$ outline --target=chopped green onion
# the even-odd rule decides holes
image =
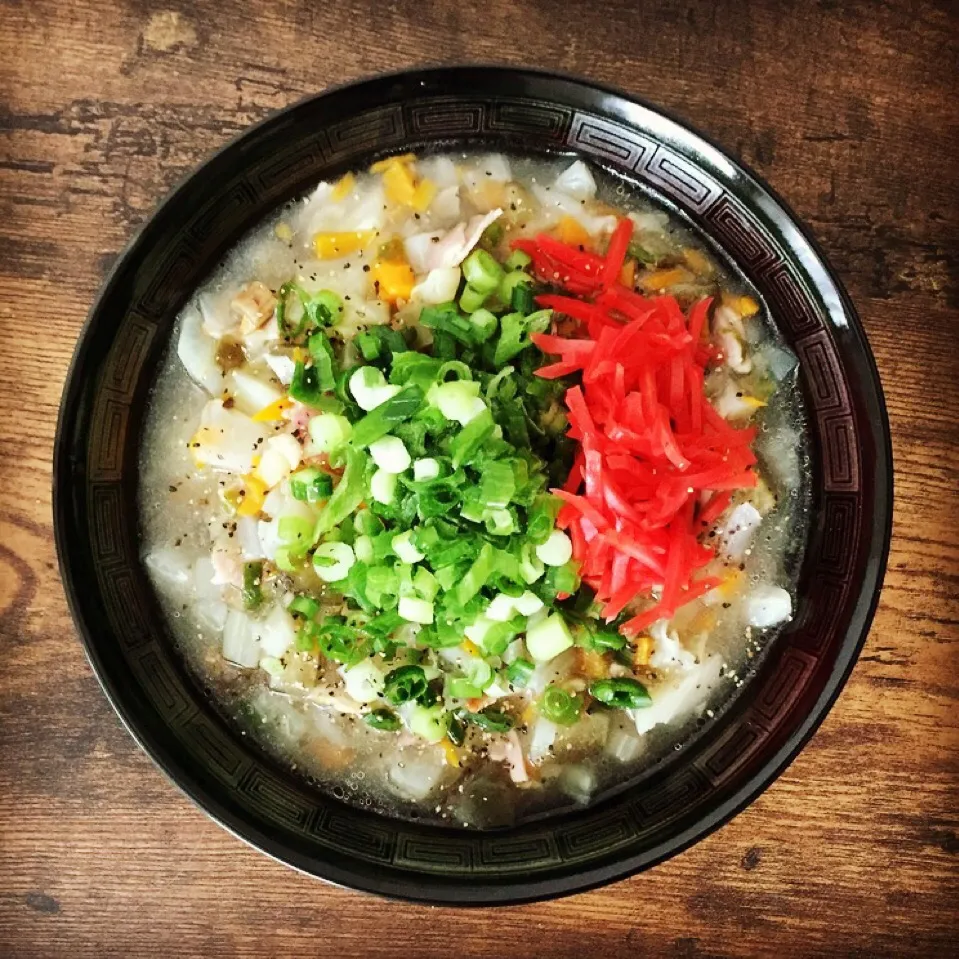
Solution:
[[[508,305],[513,309],[525,314],[531,312],[533,303],[532,290],[532,278],[526,273],[519,271],[505,273],[498,287],[498,296],[503,303]],[[529,305],[526,309],[513,304],[513,298],[518,290],[525,290],[529,300]]]
[[[478,308],[470,312],[469,321],[473,328],[473,334],[474,338],[477,343],[482,343],[486,341],[495,333],[498,326],[498,321],[496,317],[490,310],[483,308]]]
[[[433,306],[424,307],[420,313],[419,322],[423,325],[439,333],[446,333],[462,344],[468,346],[474,342],[473,332],[469,320],[462,316],[454,303],[446,303]],[[439,357],[439,351],[435,351],[435,355]],[[483,304],[479,303],[474,309]],[[437,337],[434,333],[434,342]]]
[[[610,678],[596,681],[590,686],[589,691],[592,696],[600,702],[613,708],[626,709],[647,707],[652,705],[652,700],[645,686],[636,680],[627,678]]]
[[[532,343],[528,336],[534,332],[543,332],[548,328],[552,314],[552,310],[542,310],[526,316],[517,312],[508,313],[500,319],[501,333],[495,349],[493,361],[495,366],[501,366],[528,347]]]
[[[454,699],[472,699],[479,698],[482,694],[482,689],[471,682],[468,678],[462,677],[448,677],[445,683],[444,689],[447,696]]]
[[[335,360],[332,347],[326,334],[319,332],[312,335],[307,343],[313,362],[313,366],[316,372],[317,380],[321,390],[328,392],[335,389],[336,381]]]
[[[364,331],[357,334],[355,338],[356,345],[359,349],[361,354],[366,361],[373,361],[379,357],[381,348],[381,342],[378,337]]]
[[[325,582],[337,582],[345,578],[355,562],[355,553],[350,545],[340,542],[327,542],[319,545],[316,549],[313,556],[313,565],[317,576]]]
[[[377,730],[384,731],[395,731],[399,729],[401,725],[399,718],[390,710],[383,708],[373,710],[363,716],[366,724]]]
[[[367,461],[364,455],[351,447],[347,447],[345,468],[342,476],[332,495],[321,512],[314,534],[315,539],[327,533],[353,513],[364,499],[365,491],[364,479]]]
[[[493,548],[490,544],[486,543],[466,574],[460,582],[456,590],[456,601],[461,606],[465,606],[468,601],[473,598],[486,583],[493,570],[495,555]]]
[[[502,711],[491,708],[487,708],[479,712],[462,711],[461,715],[464,720],[486,731],[504,733],[513,728],[514,720],[510,715]]]
[[[538,707],[541,714],[550,721],[565,726],[573,725],[578,719],[582,706],[582,699],[578,696],[574,696],[554,685],[550,685],[545,690],[539,701]]]
[[[506,270],[511,271],[520,270],[524,269],[531,264],[532,259],[526,252],[519,250],[513,250],[510,254],[505,262],[505,266]]]
[[[418,700],[425,695],[428,688],[427,678],[422,667],[415,665],[406,665],[393,670],[385,676],[383,695],[392,705],[397,706],[409,701]]]
[[[259,561],[245,563],[243,569],[243,582],[242,595],[244,607],[249,610],[253,610],[259,607],[263,601],[262,583],[263,563]]]
[[[479,496],[486,509],[503,509],[508,506],[515,491],[515,475],[509,463],[502,461],[494,461],[486,466],[482,471]]]
[[[399,599],[398,612],[401,617],[409,622],[425,625],[431,625],[434,620],[434,606],[432,602],[411,596],[403,596]]]
[[[411,710],[407,721],[410,731],[429,742],[438,742],[447,736],[449,716],[440,705],[429,706],[419,705]]]
[[[450,452],[453,468],[458,469],[473,462],[479,450],[494,431],[495,423],[487,407],[482,412],[471,420],[467,424],[453,439],[450,443]]]
[[[529,628],[526,637],[527,648],[532,658],[538,662],[548,662],[573,645],[573,638],[562,616],[558,613],[554,613],[541,622]]]
[[[629,243],[627,247],[627,256],[632,257],[647,266],[655,265],[658,261],[659,257],[649,251],[635,240]]]
[[[488,293],[481,292],[471,286],[467,285],[459,299],[459,305],[462,310],[467,313],[472,314],[480,310],[486,301]]]
[[[360,448],[365,447],[389,433],[393,427],[410,419],[422,406],[424,394],[418,387],[410,385],[401,389],[383,402],[356,423],[353,428],[352,444]]]
[[[280,516],[277,525],[277,533],[281,543],[289,549],[292,555],[304,555],[313,543],[314,539],[314,522],[307,518],[297,515]]]
[[[318,601],[311,597],[304,595],[297,595],[291,602],[288,607],[288,611],[292,614],[300,615],[307,620],[313,620],[320,610],[320,605]]]
[[[503,276],[504,270],[488,251],[476,249],[467,256],[462,265],[463,274],[467,284],[480,294],[489,294],[498,287]]]
[[[535,669],[534,664],[525,658],[518,658],[509,665],[507,672],[507,680],[512,687],[517,688],[524,688],[528,683]]]
[[[378,408],[400,392],[400,388],[392,384],[387,384],[382,372],[375,366],[361,366],[352,372],[349,377],[349,386],[350,392],[361,409],[368,412]]]
[[[313,452],[318,455],[324,453],[328,455],[335,453],[343,447],[349,440],[353,431],[353,427],[345,416],[335,413],[324,413],[310,418],[308,429]]]
[[[560,530],[554,530],[543,544],[536,546],[535,552],[537,556],[546,566],[561,567],[568,563],[572,555],[572,543],[568,536]]]
[[[332,478],[329,474],[312,467],[307,467],[297,471],[290,476],[290,493],[296,500],[314,503],[323,501],[329,498],[333,490]]]

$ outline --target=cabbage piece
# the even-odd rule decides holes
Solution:
[[[718,680],[721,664],[720,658],[714,654],[700,664],[684,672],[674,672],[666,682],[649,687],[649,692],[653,702],[651,706],[627,711],[635,721],[637,732],[642,735],[656,726],[669,723],[703,705]]]
[[[205,405],[201,415],[200,426],[191,441],[191,452],[199,465],[218,470],[243,474],[252,471],[254,457],[266,438],[265,427],[237,410],[226,408],[220,400],[212,400]]]
[[[182,315],[181,326],[177,346],[177,355],[187,372],[194,381],[213,395],[219,395],[223,386],[222,372],[216,360],[216,341],[205,333],[202,327],[202,317],[196,306],[190,305]]]
[[[556,189],[578,200],[588,200],[595,197],[597,189],[596,183],[587,165],[581,160],[576,160],[566,169],[558,175],[554,183]]]

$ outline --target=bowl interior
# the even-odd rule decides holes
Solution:
[[[54,467],[56,535],[66,589],[88,653],[104,689],[132,734],[174,781],[222,824],[268,853],[300,869],[359,889],[437,902],[489,903],[533,899],[586,888],[652,865],[717,827],[758,794],[793,757],[824,716],[851,668],[871,619],[885,562],[891,512],[891,467],[887,424],[877,373],[854,311],[815,247],[771,191],[703,139],[661,113],[610,91],[547,74],[495,68],[448,68],[379,78],[323,94],[278,113],[223,149],[168,198],[119,259],[92,312],[64,391]],[[814,463],[812,515],[795,618],[773,643],[747,690],[674,758],[633,785],[584,810],[496,832],[477,833],[387,819],[320,794],[239,736],[204,696],[173,648],[138,556],[136,504],[138,441],[149,390],[179,308],[237,240],[271,210],[317,182],[396,151],[455,149],[578,154],[598,163],[683,216],[753,284],[798,357]]]

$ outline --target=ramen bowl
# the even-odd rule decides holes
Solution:
[[[168,776],[215,820],[268,855],[317,877],[365,891],[434,903],[495,904],[548,898],[596,886],[645,869],[691,845],[740,811],[780,774],[809,739],[839,694],[868,631],[884,572],[891,524],[892,478],[888,424],[875,365],[853,307],[813,241],[770,188],[702,137],[657,109],[614,91],[562,76],[507,68],[463,67],[415,71],[354,83],[297,103],[252,128],[205,163],[162,204],[113,266],[78,345],[61,404],[54,473],[55,527],[64,583],[81,638],[103,689],[132,735]],[[590,805],[501,829],[480,831],[392,818],[326,794],[267,754],[226,718],[180,656],[140,559],[138,518],[139,448],[150,392],[180,309],[240,238],[282,204],[314,185],[398,152],[495,151],[539,157],[583,157],[672,214],[754,289],[796,357],[810,452],[810,515],[793,619],[779,632],[728,704],[675,751]]]

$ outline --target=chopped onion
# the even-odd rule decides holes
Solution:
[[[549,536],[545,543],[536,546],[535,551],[537,556],[545,565],[557,567],[565,565],[572,558],[572,544],[570,538],[562,531],[554,530]]]
[[[395,436],[387,435],[369,444],[369,452],[376,466],[388,473],[400,474],[406,471],[412,463],[412,459],[403,441]]]
[[[350,667],[341,667],[337,670],[343,679],[346,692],[355,700],[360,703],[369,703],[374,702],[380,697],[384,684],[384,673],[372,660],[366,659]]]
[[[750,624],[758,628],[767,628],[788,620],[791,616],[792,610],[792,604],[790,594],[783,588],[767,584],[761,584],[753,588],[746,598],[746,608]]]
[[[314,552],[313,561],[314,570],[319,578],[326,582],[336,582],[346,577],[355,562],[355,555],[352,547],[345,543],[339,542],[326,542],[319,545]]]
[[[280,658],[285,655],[295,642],[296,636],[296,627],[292,616],[281,605],[275,605],[265,619],[255,624],[254,631],[259,640],[262,654],[268,656]]]
[[[435,269],[430,271],[425,279],[412,288],[411,299],[424,304],[436,304],[445,303],[455,298],[462,276],[460,268],[455,266]]]
[[[596,183],[586,164],[580,160],[576,160],[555,179],[554,187],[561,191],[578,200],[588,200],[595,197],[597,188]]]
[[[426,481],[438,477],[440,471],[438,461],[431,457],[419,458],[413,462],[414,481]]]
[[[185,585],[190,581],[191,573],[189,560],[179,551],[173,548],[161,548],[151,552],[144,557],[144,563],[154,575],[168,585]]]
[[[704,703],[711,689],[718,679],[721,665],[720,657],[715,655],[708,658],[701,664],[681,673],[673,673],[672,678],[663,683],[651,686],[649,692],[653,702],[651,706],[628,710],[635,722],[637,732],[641,735],[658,725],[667,724]]]
[[[222,372],[216,360],[216,342],[203,331],[200,311],[194,306],[190,306],[183,314],[177,346],[177,355],[190,377],[212,395],[219,395],[222,389],[223,381]]]
[[[550,749],[553,745],[557,734],[557,725],[541,716],[535,720],[530,733],[528,743],[528,755],[531,762],[536,763],[549,755]]]
[[[762,519],[761,513],[749,502],[737,506],[731,511],[723,524],[717,530],[719,538],[718,551],[720,556],[733,563],[741,563],[744,559]]]
[[[361,409],[368,412],[385,402],[400,392],[400,387],[392,384],[387,384],[381,371],[371,366],[361,366],[351,376],[349,382],[349,388]]]
[[[246,614],[238,610],[231,610],[227,617],[223,632],[222,651],[224,658],[236,665],[246,668],[254,668],[258,666],[261,655],[259,639],[254,635],[252,620]]]
[[[397,484],[397,475],[378,468],[371,478],[370,483],[370,488],[372,496],[375,501],[385,505],[392,503],[394,498]]]
[[[253,415],[282,399],[283,395],[276,387],[260,378],[242,369],[234,369],[229,374],[227,386],[241,412]]]

